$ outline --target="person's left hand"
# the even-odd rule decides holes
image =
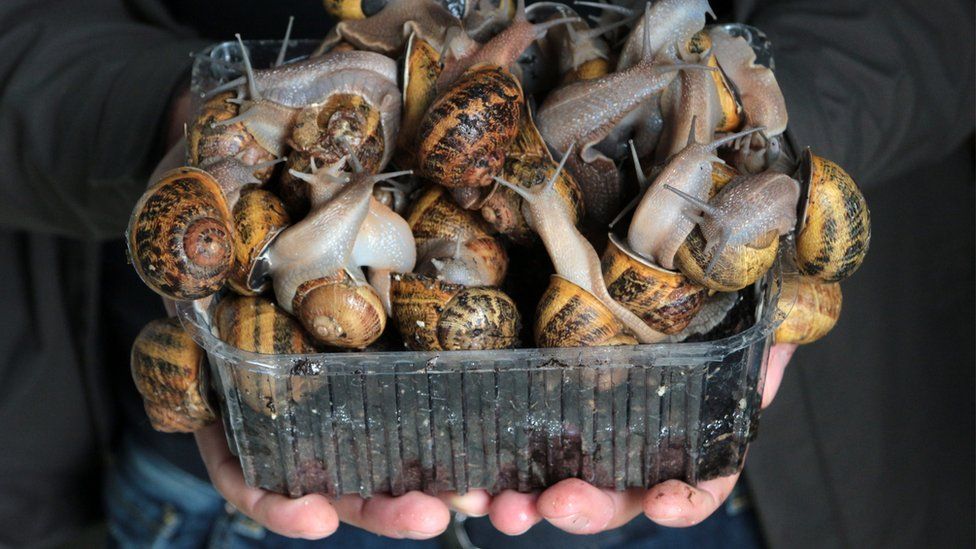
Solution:
[[[623,492],[598,488],[580,479],[566,479],[537,494],[525,494],[512,491],[503,492],[491,499],[478,497],[449,502],[452,507],[472,516],[489,515],[491,522],[499,531],[511,535],[521,534],[543,519],[566,532],[577,534],[593,534],[623,526],[641,513],[660,525],[672,527],[685,527],[701,523],[724,503],[740,476],[736,474],[703,482],[692,486],[678,480],[665,481],[647,490],[634,489]],[[771,403],[779,387],[786,367],[797,345],[779,344],[772,347],[767,367],[762,402],[763,409]]]

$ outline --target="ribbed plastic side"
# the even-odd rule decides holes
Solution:
[[[255,384],[254,375],[212,355],[219,381],[222,410],[249,484],[292,495],[316,492],[343,494],[403,493],[410,490],[463,492],[476,488],[529,491],[575,476],[604,488],[646,487],[673,477],[695,482],[738,471],[754,428],[760,401],[757,382],[767,344],[762,340],[718,362],[694,366],[612,365],[597,367],[566,367],[498,361],[490,371],[480,367],[467,372],[464,363],[398,364],[387,374],[326,373],[275,378],[268,376]],[[376,365],[363,364],[362,371],[375,371]],[[320,371],[331,372],[328,363]]]

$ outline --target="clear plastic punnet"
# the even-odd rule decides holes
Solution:
[[[694,483],[740,471],[749,442],[756,436],[766,364],[773,331],[793,306],[795,295],[792,237],[784,237],[776,263],[758,283],[739,292],[734,305],[724,320],[707,334],[679,343],[585,348],[420,352],[363,352],[296,355],[262,355],[235,349],[217,338],[209,320],[214,298],[178,304],[178,315],[185,328],[208,353],[211,384],[217,396],[231,451],[239,457],[247,483],[254,486],[294,496],[315,492],[329,495],[457,491],[476,489],[531,491],[573,476],[610,489],[648,487],[669,478]],[[236,43],[223,43],[198,54],[192,73],[195,91],[207,90],[239,76],[240,50]],[[257,66],[268,66],[277,56],[281,42],[246,42]],[[289,58],[311,51],[313,43],[292,42]]]

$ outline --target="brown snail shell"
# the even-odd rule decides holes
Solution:
[[[506,152],[517,133],[524,99],[520,85],[517,80],[509,71],[498,66],[482,64],[468,69],[442,94],[433,102],[425,114],[418,131],[419,147],[417,159],[420,175],[447,187],[482,187],[493,184],[492,177],[500,173],[503,166]]]
[[[147,414],[154,429],[163,432],[192,432],[216,421],[215,409],[208,399],[205,360],[205,353],[182,328],[176,318],[153,320],[144,327],[135,340],[131,353],[131,371],[136,387],[143,399]]]
[[[804,151],[800,169],[800,178],[807,183],[808,195],[797,240],[797,265],[801,273],[814,276],[829,282],[839,281],[853,274],[863,261],[869,248],[871,232],[870,213],[863,195],[851,177],[836,163],[814,154],[808,149]]]
[[[637,340],[625,332],[622,324],[612,312],[594,295],[577,285],[558,275],[551,275],[550,282],[537,307],[534,335],[538,347],[578,347],[616,345],[637,345]]]
[[[219,302],[213,311],[213,324],[216,328],[218,337],[230,345],[247,352],[266,354],[291,355],[315,353],[316,349],[311,339],[304,331],[296,319],[289,315],[272,300],[266,298],[228,295]],[[268,374],[243,368],[234,368],[235,387],[242,401],[256,411],[274,417],[276,413],[275,404],[276,383],[289,383],[290,397],[294,399],[302,390],[300,377],[292,376],[290,380],[280,381]]]
[[[518,133],[507,153],[501,177],[507,181],[528,189],[545,184],[557,169],[559,163],[552,158],[548,148],[538,131],[528,109],[524,109]],[[508,236],[517,242],[528,243],[534,239],[534,233],[522,214],[523,200],[516,192],[504,187],[498,187],[481,208],[482,217],[498,232]],[[572,222],[576,226],[585,215],[585,205],[581,189],[574,179],[567,171],[562,170],[555,184],[555,189],[570,207]]]
[[[308,281],[299,286],[295,294],[292,307],[304,327],[316,341],[332,346],[349,349],[363,349],[377,340],[385,328],[387,317],[381,298],[373,288],[364,281],[356,280],[344,270],[330,276]]]
[[[772,234],[769,241],[737,246],[731,245],[725,246],[709,272],[708,267],[712,259],[712,253],[705,253],[706,241],[697,225],[679,249],[675,256],[676,267],[692,281],[709,289],[722,292],[736,291],[750,285],[764,275],[775,261],[779,240]]]
[[[601,58],[596,58],[585,61],[577,67],[572,70],[565,73],[560,84],[565,85],[579,81],[590,80],[602,77],[608,74],[613,70],[608,60]]]
[[[516,345],[520,328],[520,317],[516,306],[512,299],[499,289],[488,287],[469,287],[443,282],[431,277],[417,274],[398,274],[393,276],[391,290],[391,300],[393,316],[407,347],[414,350],[466,350],[511,348]]]
[[[611,297],[639,316],[654,329],[669,335],[680,332],[688,325],[704,304],[708,293],[707,289],[690,281],[680,273],[663,269],[633,254],[615,235],[611,234],[601,262],[606,285]]]
[[[133,265],[143,282],[160,295],[178,300],[198,299],[213,294],[222,287],[234,264],[234,234],[233,221],[220,187],[214,178],[204,171],[194,168],[183,167],[168,171],[144,193],[135,206],[127,231],[128,249]]]
[[[775,343],[809,344],[819,339],[828,333],[836,323],[841,313],[842,299],[840,284],[821,281],[815,277],[801,276],[797,282],[797,298],[790,312],[774,333]]]
[[[386,150],[384,131],[380,110],[362,96],[354,94],[337,93],[332,95],[322,104],[305,108],[298,113],[288,142],[295,152],[315,159],[318,166],[332,166],[348,155],[355,155],[366,173],[376,173],[383,167]]]
[[[740,174],[735,168],[723,162],[712,161],[712,171],[711,175],[713,185],[710,194],[710,198],[716,194],[727,184]]]
[[[404,63],[403,90],[403,105],[401,125],[397,140],[395,158],[398,165],[406,169],[416,167],[416,139],[422,119],[436,96],[436,83],[441,71],[440,54],[426,41],[412,34],[408,40]]]
[[[196,117],[187,129],[187,143],[188,159],[191,166],[202,167],[224,158],[237,157],[244,165],[254,165],[274,160],[274,154],[264,149],[247,130],[242,122],[227,124],[219,124],[238,116],[240,112],[240,106],[227,100],[235,98],[235,92],[229,91],[217,95],[207,100],[201,107]],[[270,166],[254,174],[259,181],[266,181],[273,175],[274,167]]]
[[[289,225],[290,219],[281,200],[271,192],[260,189],[254,189],[243,193],[234,208],[234,219],[236,235],[234,251],[235,263],[227,282],[233,290],[242,295],[258,295],[268,286],[267,281],[253,279],[253,271],[258,258],[274,237]]]

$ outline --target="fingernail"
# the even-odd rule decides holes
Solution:
[[[550,520],[553,524],[565,530],[569,531],[578,532],[587,529],[590,524],[590,520],[587,516],[580,514],[574,514],[564,517]]]

